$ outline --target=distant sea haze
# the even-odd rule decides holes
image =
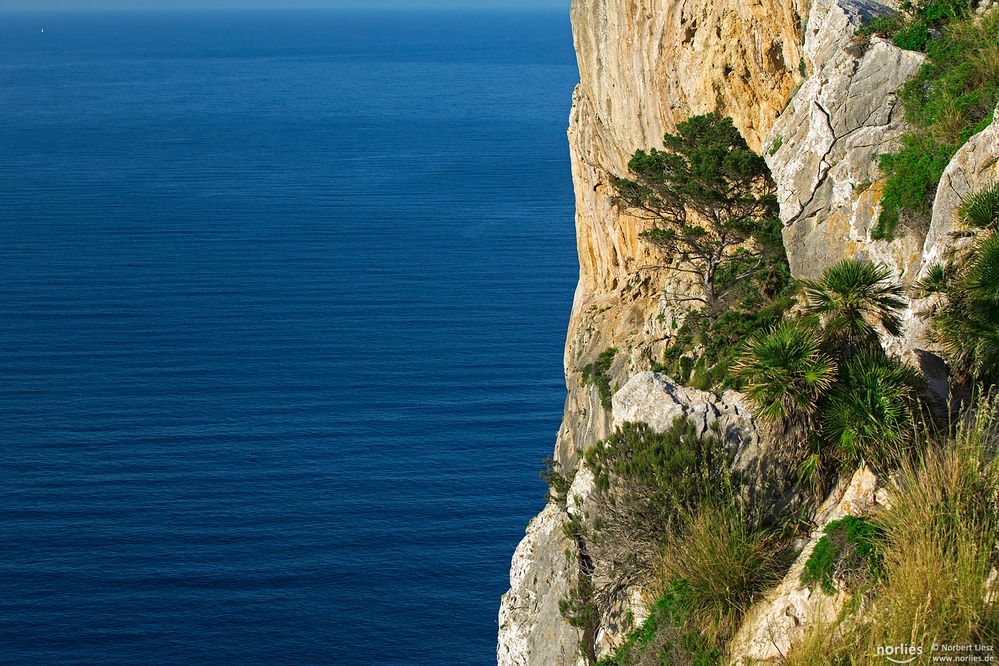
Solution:
[[[0,664],[487,664],[494,661],[498,599],[507,586],[509,557],[545,493],[537,471],[552,448],[564,397],[561,352],[577,270],[565,125],[577,72],[566,16],[563,11],[515,13],[216,12],[149,14],[8,14],[0,24],[0,524]]]

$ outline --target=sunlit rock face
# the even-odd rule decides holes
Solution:
[[[878,155],[893,151],[905,130],[902,106],[894,92],[916,74],[925,57],[919,53],[901,50],[884,40],[855,38],[854,33],[865,19],[891,11],[889,6],[866,0],[815,0],[805,32],[805,61],[809,76],[769,133],[765,155],[778,186],[785,243],[793,273],[798,277],[816,277],[830,265],[846,257],[864,257],[890,266],[902,279],[910,279],[919,268],[924,231],[900,228],[895,241],[872,240],[871,233],[878,219],[883,182],[879,181]]]
[[[582,385],[580,369],[611,346],[619,350],[609,374],[616,390],[638,369],[648,369],[661,352],[683,310],[664,296],[664,292],[690,289],[680,281],[665,290],[665,282],[676,278],[647,268],[658,259],[639,238],[643,222],[620,214],[610,203],[609,176],[626,174],[627,161],[636,149],[661,145],[663,135],[689,116],[712,111],[732,117],[753,148],[760,151],[765,136],[801,80],[802,30],[807,3],[794,0],[573,0],[571,12],[581,80],[575,92],[570,116],[569,141],[577,208],[576,220],[580,275],[564,351],[568,393],[564,419],[556,441],[556,459],[571,475],[580,452],[608,434],[612,427],[611,411],[602,405],[597,387]],[[546,572],[537,576],[515,576],[516,586],[502,601],[499,664],[563,664],[578,658],[564,651],[579,641],[580,631],[553,619],[562,583],[573,575],[573,564],[560,553],[556,559],[548,551],[556,548],[553,507],[548,507],[543,525],[533,525],[513,564],[518,571]],[[604,644],[614,643],[613,632],[600,632]],[[543,631],[530,631],[532,612]]]

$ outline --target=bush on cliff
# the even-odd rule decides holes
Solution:
[[[605,409],[610,409],[612,405],[613,390],[611,386],[609,371],[617,352],[617,348],[609,348],[600,354],[596,360],[584,366],[581,371],[581,378],[584,386],[592,385],[597,387],[601,403]]]
[[[962,382],[976,381],[988,386],[999,381],[999,236],[995,233],[999,224],[999,184],[968,197],[961,209],[961,217],[970,233],[977,233],[977,237],[970,249],[953,258],[951,265],[935,267],[919,285],[926,294],[941,294],[941,299],[931,311],[932,336],[944,349],[953,374]]]
[[[681,417],[665,432],[657,432],[645,424],[625,424],[609,437],[586,451],[585,460],[595,476],[594,511],[588,529],[594,558],[611,565],[616,585],[627,585],[651,577],[658,564],[663,546],[680,529],[682,516],[697,507],[705,498],[725,493],[730,485],[729,466],[731,457],[715,434],[699,436],[691,421]]]
[[[836,367],[832,358],[821,350],[821,337],[808,326],[802,323],[788,321],[755,336],[749,340],[735,369],[737,376],[743,381],[743,391],[756,407],[756,415],[771,426],[772,439],[784,441],[786,457],[793,457],[813,427],[819,400],[832,384],[835,377]]]
[[[801,576],[801,583],[806,586],[817,585],[828,595],[836,593],[835,580],[839,579],[852,589],[876,581],[880,575],[881,561],[877,551],[879,530],[875,524],[866,519],[854,516],[847,516],[827,524],[823,536],[816,544],[806,563]]]
[[[929,216],[938,183],[950,159],[967,140],[989,124],[999,96],[999,7],[994,7],[981,17],[969,12],[970,2],[952,0],[948,2],[929,2],[924,8],[935,18],[928,26],[943,33],[938,37],[923,40],[915,46],[925,48],[927,59],[917,75],[899,91],[910,129],[902,138],[902,146],[896,153],[881,155],[880,168],[886,178],[880,218],[871,236],[891,240],[901,216],[924,219]]]
[[[938,31],[953,21],[967,17],[974,8],[974,0],[919,0],[915,2],[908,0],[901,4],[900,10],[891,14],[875,16],[864,24],[856,33],[861,36],[875,35],[891,39],[896,46],[902,49],[924,51],[933,31]]]

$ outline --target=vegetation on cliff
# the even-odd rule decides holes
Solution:
[[[763,158],[752,151],[731,120],[712,113],[691,118],[677,126],[677,134],[665,134],[663,149],[637,150],[629,164],[630,178],[614,177],[615,202],[630,214],[646,219],[649,226],[640,236],[663,252],[664,263],[654,268],[692,276],[697,287],[683,294],[667,294],[674,303],[697,303],[676,332],[661,368],[695,388],[735,387],[734,378],[730,371],[739,344],[751,333],[778,322],[793,303],[793,285],[783,243],[774,183]]]
[[[591,556],[606,567],[599,577],[603,584],[577,586],[561,605],[570,622],[594,621],[593,608],[604,607],[620,589],[637,585],[653,591],[658,599],[647,622],[636,628],[617,652],[599,663],[609,666],[628,664],[641,657],[669,663],[717,663],[721,648],[755,598],[781,578],[789,562],[786,538],[760,520],[763,512],[749,500],[730,471],[731,458],[715,433],[698,434],[691,422],[681,416],[667,431],[659,434],[644,424],[626,424],[610,437],[587,451],[586,460],[595,476],[596,488],[587,517],[578,520],[573,528],[584,532]]]
[[[665,134],[664,149],[637,150],[628,165],[632,178],[614,177],[612,183],[616,192],[615,201],[630,213],[648,220],[651,225],[640,235],[664,252],[667,270],[695,275],[700,287],[700,293],[678,294],[677,298],[698,301],[712,314],[728,305],[726,297],[735,287],[773,269],[772,265],[777,250],[771,241],[772,223],[779,215],[774,183],[763,158],[752,151],[730,119],[712,113],[692,117],[678,125],[676,134]]]
[[[999,516],[995,510],[999,495],[999,463],[994,456],[999,445],[994,414],[998,404],[987,398],[966,413],[949,436],[922,435],[921,455],[902,460],[890,486],[891,506],[873,518],[861,531],[854,528],[854,541],[863,545],[869,565],[863,608],[851,607],[830,625],[819,626],[788,656],[787,664],[807,666],[818,663],[842,666],[863,664],[893,637],[915,646],[950,645],[994,645],[999,639],[999,620],[994,573],[999,563]],[[831,571],[816,555],[816,580],[828,591],[834,584],[826,574]]]
[[[738,282],[703,282],[703,267],[677,246],[690,234],[691,220],[705,215],[680,196],[674,169],[691,169],[699,136],[713,142],[719,136],[703,129],[727,124],[711,115],[666,138],[666,151],[636,152],[632,180],[616,179],[620,204],[644,210],[653,225],[645,239],[677,255],[669,270],[694,269],[704,296],[675,333],[662,367],[682,383],[737,387],[753,402],[767,452],[781,469],[798,469],[796,496],[821,499],[832,482],[866,463],[886,485],[890,506],[866,517],[848,516],[827,525],[803,566],[800,584],[852,599],[832,627],[823,627],[784,658],[788,664],[859,664],[890,636],[911,636],[912,643],[988,643],[999,639],[995,571],[999,566],[999,439],[991,390],[999,374],[999,188],[994,186],[967,198],[961,210],[964,240],[912,290],[905,289],[888,267],[863,259],[842,259],[813,280],[792,281],[779,235],[764,217],[740,219],[755,231],[726,246],[709,233],[693,235],[713,244],[721,262],[713,275],[725,274],[747,257],[771,257],[778,269],[742,271]],[[799,503],[802,514],[747,486],[732,471],[733,454],[717,432],[700,432],[683,417],[662,434],[643,424],[627,424],[584,454],[596,482],[585,513],[574,512],[569,531],[587,549],[581,579],[561,604],[568,620],[595,637],[604,613],[625,590],[642,589],[655,601],[647,619],[630,631],[621,645],[598,664],[724,664],[731,640],[750,607],[783,578],[796,554],[792,547],[815,504]],[[948,409],[929,403],[922,374],[888,351],[903,329],[901,315],[911,298],[932,296],[928,312],[935,338],[946,351],[960,401]],[[586,370],[590,382],[608,372],[613,349]],[[742,148],[731,139],[713,158]],[[657,173],[659,190],[648,185]]]
[[[902,48],[925,51],[926,61],[915,78],[898,90],[910,128],[901,139],[902,144],[898,152],[881,155],[880,167],[886,179],[880,217],[871,235],[875,238],[891,239],[900,220],[907,217],[916,220],[928,218],[938,183],[949,161],[967,140],[990,123],[999,97],[999,6],[980,15],[974,14],[972,0],[931,0],[919,3],[906,3],[906,8],[894,15],[871,22],[861,31],[890,37]]]
[[[936,265],[919,285],[924,295],[938,295],[939,299],[930,310],[934,338],[946,351],[951,368],[961,382],[979,382],[989,386],[999,380],[999,233],[999,185],[994,185],[967,198],[960,211],[967,232],[976,234],[971,246],[961,251],[952,252],[947,264]]]

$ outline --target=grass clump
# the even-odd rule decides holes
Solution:
[[[685,580],[691,592],[688,622],[700,635],[713,644],[720,644],[733,634],[747,609],[765,590],[779,582],[788,565],[788,552],[779,536],[764,529],[758,520],[739,501],[705,501],[696,511],[685,514],[682,538],[670,541],[664,551],[661,569],[666,580]]]
[[[711,666],[720,663],[726,640],[732,636],[747,609],[765,590],[779,581],[788,564],[788,551],[777,537],[763,530],[740,509],[737,502],[708,501],[683,515],[682,526],[664,550],[660,570],[659,597],[647,620],[629,634],[624,644],[612,655],[599,662],[600,666],[626,666],[636,664],[692,664]]]
[[[901,218],[924,219],[928,217],[940,178],[953,155],[971,136],[985,128],[992,120],[992,114],[999,99],[999,8],[993,8],[980,17],[969,12],[970,2],[928,2],[926,10],[934,19],[917,24],[927,27],[926,36],[910,46],[926,51],[927,59],[916,76],[898,91],[911,129],[902,137],[902,146],[897,152],[880,156],[879,167],[886,178],[881,213],[872,237],[891,240]],[[940,37],[930,38],[930,29],[942,31]],[[898,33],[908,40],[913,39],[911,31]]]
[[[840,579],[855,587],[858,582],[875,581],[880,572],[881,564],[877,549],[878,528],[875,524],[865,519],[853,516],[847,516],[839,520],[829,523],[824,531],[824,535],[817,543],[807,561],[801,577],[802,584],[808,586],[817,584],[826,593],[831,595],[835,593],[835,580]]]
[[[593,385],[597,387],[602,405],[607,409],[611,409],[613,392],[610,381],[609,371],[617,352],[617,348],[609,348],[598,356],[597,360],[584,366],[581,371],[583,385]]]
[[[833,626],[824,627],[789,655],[788,664],[865,664],[878,647],[895,640],[922,647],[928,655],[933,644],[970,645],[994,645],[999,639],[999,607],[987,584],[999,561],[999,465],[995,457],[997,447],[996,400],[987,397],[966,411],[951,435],[939,440],[924,432],[925,453],[918,458],[903,458],[889,487],[890,507],[870,520],[874,529],[863,536],[872,544],[878,564],[876,581],[866,590],[864,607],[840,618]]]
[[[596,666],[629,666],[633,664],[687,664],[699,666],[713,666],[720,662],[721,653],[719,648],[710,644],[687,626],[694,594],[687,582],[682,579],[670,582],[663,594],[650,609],[650,615],[642,625],[629,633],[624,643],[612,654],[598,661]]]

